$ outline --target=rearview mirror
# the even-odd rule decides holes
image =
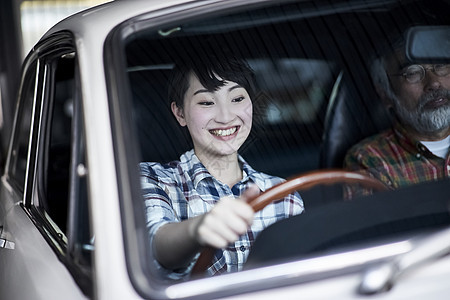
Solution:
[[[441,63],[450,61],[450,26],[417,26],[409,29],[406,36],[406,56],[409,61],[419,63]]]

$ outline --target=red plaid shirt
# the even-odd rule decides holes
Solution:
[[[445,159],[436,156],[427,149],[423,144],[418,141],[411,139],[403,128],[397,127],[365,139],[351,148],[347,154],[344,163],[345,168],[355,171],[362,171],[378,179],[390,187],[395,188],[427,181],[437,180],[450,177],[450,153],[448,153]]]

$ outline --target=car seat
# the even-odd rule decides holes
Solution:
[[[129,72],[129,77],[131,88],[133,95],[133,109],[132,113],[140,146],[141,157],[142,161],[147,161],[160,162],[164,163],[179,159],[179,156],[186,151],[192,149],[192,143],[186,129],[178,124],[171,111],[169,102],[167,99],[167,83],[170,69],[152,69],[148,70],[140,70]]]
[[[361,72],[357,73],[342,70],[335,83],[329,102],[325,119],[324,131],[320,153],[320,163],[322,168],[342,168],[345,155],[349,148],[363,139],[367,137],[382,131],[391,126],[391,120],[387,111],[378,97],[371,81],[369,77]]]

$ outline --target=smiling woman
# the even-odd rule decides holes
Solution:
[[[255,85],[252,70],[244,61],[233,57],[205,55],[201,61],[192,62],[189,58],[175,66],[169,85],[169,96],[172,111],[179,124],[187,127],[192,139],[194,149],[183,154],[179,160],[163,165],[159,163],[141,163],[142,185],[147,214],[147,224],[154,251],[154,262],[163,277],[178,279],[189,276],[201,248],[205,245],[219,249],[210,263],[208,271],[211,275],[241,270],[255,238],[262,229],[277,221],[302,212],[304,204],[297,192],[287,196],[283,200],[269,206],[254,217],[253,209],[247,204],[246,200],[282,181],[283,179],[254,171],[237,152],[249,135],[252,127],[252,96],[256,99]]]

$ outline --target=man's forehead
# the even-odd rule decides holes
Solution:
[[[386,67],[390,69],[401,69],[409,65],[413,64],[413,63],[407,60],[404,47],[400,49],[397,49],[392,52],[391,55],[388,55],[386,61]]]

